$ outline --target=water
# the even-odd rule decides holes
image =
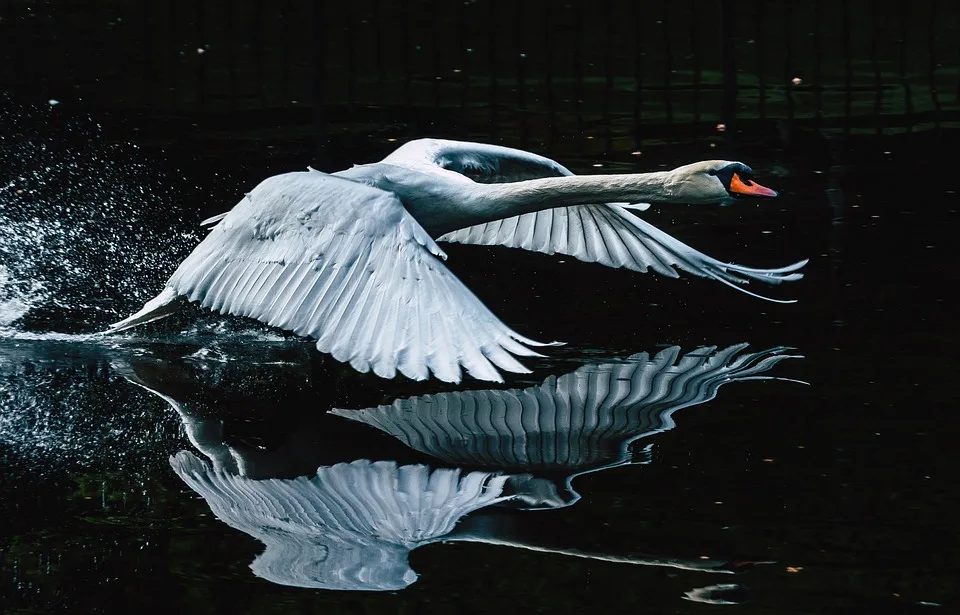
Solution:
[[[527,365],[535,370],[498,387],[470,380],[461,385],[384,380],[354,372],[293,337],[252,322],[193,311],[116,337],[95,334],[148,299],[202,235],[195,223],[235,202],[241,192],[270,172],[305,166],[296,149],[223,151],[215,164],[172,146],[104,139],[94,119],[50,120],[42,108],[14,111],[19,138],[4,138],[0,254],[0,595],[7,612],[128,612],[145,604],[168,612],[514,612],[536,610],[699,613],[721,608],[751,613],[929,612],[955,604],[956,486],[956,321],[949,290],[960,280],[949,251],[957,216],[957,176],[938,151],[949,135],[850,139],[826,159],[822,148],[782,150],[747,144],[735,153],[782,195],[777,201],[720,208],[653,208],[643,217],[711,255],[750,265],[775,266],[810,257],[805,279],[771,291],[798,304],[774,306],[693,276],[665,279],[503,248],[445,245],[451,269],[505,322],[527,336],[570,343]],[[561,159],[576,172],[664,167],[712,156],[706,144],[691,142],[646,150],[642,162],[626,151]],[[328,170],[378,158],[394,144],[370,137]]]

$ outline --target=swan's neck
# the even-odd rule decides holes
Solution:
[[[669,201],[674,194],[674,179],[670,172],[652,172],[654,173],[555,177],[500,184],[484,184],[477,187],[472,209],[482,219],[474,224],[562,206],[620,202],[636,203]]]
[[[488,191],[494,200],[502,202],[510,201],[529,211],[559,206],[622,201],[631,202],[661,201],[671,193],[671,172],[655,172],[640,174],[592,175],[543,178],[504,184],[487,184]]]
[[[425,171],[381,163],[356,167],[336,174],[349,179],[372,184],[397,194],[407,209],[434,238],[455,230],[551,208],[575,205],[626,202],[631,203],[675,201],[684,179],[671,171],[636,174],[569,176],[544,178],[508,183],[488,184],[476,183],[457,173],[440,169]]]

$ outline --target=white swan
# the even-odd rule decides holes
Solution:
[[[721,262],[700,253],[626,211],[658,203],[728,204],[740,196],[774,197],[777,192],[751,182],[752,169],[739,162],[705,161],[655,173],[577,176],[554,161],[531,153],[498,146],[431,139],[408,142],[379,163],[360,165],[331,175],[312,170],[277,175],[261,182],[230,211],[202,222],[217,225],[171,276],[162,292],[135,314],[111,326],[107,333],[124,330],[177,312],[186,298],[218,312],[250,317],[316,340],[318,349],[360,370],[391,379],[398,371],[413,379],[424,380],[432,373],[443,381],[460,382],[461,366],[478,379],[503,382],[497,368],[518,373],[530,372],[511,355],[540,356],[528,347],[548,345],[524,338],[506,326],[440,262],[447,257],[432,238],[455,242],[516,247],[547,253],[567,254],[584,261],[677,277],[677,268],[722,282],[758,297],[736,285],[755,280],[774,284],[800,278],[805,260],[779,269],[756,269]]]

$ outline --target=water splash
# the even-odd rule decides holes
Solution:
[[[0,200],[0,328],[16,331],[62,330],[73,332],[99,329],[105,323],[118,319],[150,297],[178,263],[197,243],[200,229],[191,228],[178,211],[178,197],[135,144],[105,142],[100,125],[88,119],[54,121],[50,107],[0,112]]]
[[[40,299],[43,289],[41,284],[34,282],[20,281],[11,279],[11,275],[6,265],[0,262],[0,331],[7,328],[28,312],[31,304]],[[0,230],[0,235],[4,234]]]
[[[0,362],[0,459],[16,460],[19,467],[43,474],[78,468],[115,471],[128,468],[136,472],[147,464],[143,460],[158,458],[155,449],[163,451],[180,440],[179,427],[163,405],[124,384],[122,378],[110,371],[106,363],[91,356],[73,359],[28,352],[28,356]]]

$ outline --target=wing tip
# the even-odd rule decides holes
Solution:
[[[536,341],[511,331],[510,336],[513,340],[526,345],[537,347],[552,347],[563,346],[568,343],[560,341],[542,342]],[[542,356],[541,354],[536,356]]]
[[[100,336],[121,332],[171,315],[181,309],[184,301],[174,288],[166,286],[157,296],[145,303],[141,310],[119,321],[112,323],[103,331],[99,332]]]
[[[200,227],[204,227],[218,222],[227,216],[230,212],[225,212],[202,220],[199,224]]]

